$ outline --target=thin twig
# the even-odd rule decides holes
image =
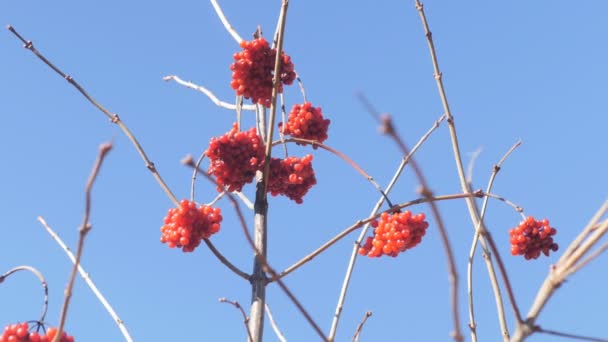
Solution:
[[[228,32],[234,39],[239,45],[243,40],[240,36],[232,26],[224,14],[223,11],[219,5],[216,0],[210,0],[219,18],[224,26]]]
[[[270,266],[265,257],[258,249],[248,229],[244,216],[237,200],[231,193],[226,193],[226,196],[234,207],[238,218],[246,239],[255,253],[256,259],[260,264],[262,268],[262,270],[270,274],[272,279],[279,277],[278,273]],[[288,288],[279,278],[277,281],[278,285],[294,304],[319,336],[325,341],[327,341],[322,331],[318,325],[299,301]],[[210,181],[217,184],[215,180],[205,172],[198,167],[198,172]],[[265,281],[263,285],[265,287],[268,282],[264,274]],[[187,165],[193,167],[195,164]]]
[[[278,327],[274,319],[270,309],[267,303],[265,304],[265,308],[266,314],[267,314],[274,332],[279,340],[279,341],[283,342],[287,342],[286,338],[284,336]]]
[[[586,266],[592,261],[598,257],[604,252],[608,249],[608,243],[606,243],[592,253],[586,258],[582,261],[576,264],[568,270],[565,274],[566,277],[568,277],[579,271],[581,269]]]
[[[371,311],[367,311],[363,319],[359,324],[352,339],[353,342],[358,342],[359,340],[360,333],[362,332],[362,329],[368,318],[372,316],[372,312]]]
[[[367,233],[370,224],[366,224],[363,228],[358,238],[354,243],[349,262],[347,268],[334,314],[328,340],[334,341],[347,293],[357,257],[360,245]],[[439,127],[440,123],[444,120],[445,116],[443,114],[439,119],[435,121],[432,127],[423,135],[412,149],[409,154],[402,159],[393,176],[386,188],[385,193],[388,195],[401,175],[409,160],[435,130]],[[376,215],[384,202],[385,196],[381,196],[372,210],[369,216]],[[372,116],[376,115],[372,112]]]
[[[555,292],[567,278],[569,275],[573,274],[572,270],[583,256],[591,249],[608,230],[608,218],[598,224],[603,215],[608,211],[608,199],[603,204],[593,216],[589,223],[584,227],[579,235],[571,243],[557,263],[551,269],[537,293],[536,297],[527,315],[527,318],[524,324],[518,326],[511,341],[514,342],[521,342],[528,336],[535,332],[535,323],[543,309]],[[604,249],[601,246],[600,250]],[[586,259],[584,261],[586,266]]]
[[[296,73],[296,80],[298,84],[300,91],[302,95],[303,101],[304,103],[308,102],[306,94],[305,88],[301,79],[301,78],[297,72]]]
[[[428,201],[429,205],[438,228],[448,263],[448,270],[451,295],[452,313],[454,329],[452,336],[455,341],[462,342],[463,338],[461,331],[460,322],[458,291],[458,274],[455,260],[452,248],[448,237],[447,232],[438,208],[434,201]],[[382,132],[392,138],[405,156],[410,154],[409,149],[396,131],[390,116],[386,115],[381,118],[382,124]],[[433,194],[420,167],[412,157],[410,164],[420,184],[419,193],[428,199],[433,198]],[[466,197],[467,201],[473,201],[472,197]]]
[[[33,267],[24,265],[25,266],[19,266],[15,267],[1,275],[0,276],[0,284],[4,282],[6,278],[19,271],[28,271],[34,274],[39,280],[43,288],[44,294],[43,305],[41,317],[38,322],[44,322],[47,313],[48,307],[48,285],[46,281],[41,272]]]
[[[221,297],[223,298],[219,298],[219,302],[233,305],[235,308],[239,310],[243,318],[243,320],[248,337],[248,341],[253,341],[253,339],[250,331],[248,326],[249,318],[242,307],[238,301],[233,301],[227,299],[227,298]]]
[[[434,78],[435,78],[440,99],[447,119],[454,157],[462,192],[470,192],[471,189],[466,179],[453,115],[450,108],[442,78],[442,74],[439,68],[438,60],[431,32],[426,17],[423,6],[420,0],[415,0],[415,5],[422,23],[427,41],[434,71]],[[468,210],[474,227],[482,236],[481,242],[483,247],[487,249],[486,240],[488,240],[488,245],[495,246],[491,241],[491,236],[487,230],[483,221],[480,216],[475,200],[467,197],[466,201]],[[500,257],[499,251],[493,248],[492,251],[496,256],[497,261],[500,267],[507,291],[511,294],[513,294],[508,276],[505,272],[504,265],[500,265],[502,261]],[[509,295],[510,302],[517,320],[518,325],[522,324],[521,314],[513,296]],[[485,259],[488,272],[490,277],[495,276],[494,266],[489,256]]]
[[[479,227],[477,227],[475,232],[468,259],[467,274],[468,292],[469,314],[469,327],[471,331],[472,342],[476,342],[477,340],[475,316],[474,315],[473,288],[473,260],[480,234]],[[508,327],[504,313],[504,309],[502,297],[496,275],[494,273],[490,278],[495,296],[495,300],[497,308],[499,323],[501,327],[502,334],[504,342],[508,342],[510,336],[509,335]],[[521,145],[521,140],[517,142],[508,150],[494,167],[486,188],[486,192],[491,192],[495,178],[501,169],[504,162],[511,154],[515,149]],[[484,219],[490,195],[484,198],[480,215],[480,223]],[[488,257],[491,253],[484,247],[484,256]],[[468,185],[471,186],[470,180]],[[472,175],[472,167],[470,173]]]
[[[329,146],[323,144],[315,140],[304,139],[298,138],[286,138],[288,139],[273,141],[272,146],[280,144],[291,143],[308,144],[326,150],[340,158],[352,167],[374,186],[381,194],[387,202],[388,206],[392,206],[392,202],[388,198],[385,192],[379,184],[375,180],[372,176],[371,176],[350,158],[341,152]]]
[[[283,278],[311,260],[315,257],[323,252],[349,234],[355,230],[372,221],[380,217],[381,214],[385,212],[393,212],[416,204],[425,203],[430,203],[438,201],[451,200],[464,198],[472,196],[483,196],[483,193],[478,192],[471,194],[456,194],[428,197],[422,197],[417,199],[393,206],[387,210],[377,213],[357,222],[345,229],[318,248],[289,267],[279,274],[279,278]],[[277,279],[272,278],[268,281],[273,281]]]
[[[57,334],[53,340],[53,342],[59,342],[67,318],[67,314],[74,284],[76,276],[82,255],[85,238],[91,228],[89,222],[91,206],[91,193],[92,187],[99,173],[102,164],[105,158],[113,146],[109,143],[105,143],[100,146],[99,153],[91,174],[87,182],[85,189],[85,207],[83,220],[79,230],[79,237],[76,255],[73,267],[70,276],[68,284],[65,290],[65,296],[61,312],[59,324],[57,328]]]
[[[186,87],[200,92],[207,96],[213,103],[219,107],[224,108],[230,110],[237,110],[239,107],[245,110],[252,111],[256,110],[256,105],[246,105],[238,106],[237,104],[233,104],[229,103],[219,100],[215,94],[206,88],[202,86],[196,84],[189,81],[185,81],[175,75],[170,75],[163,77],[163,81],[174,81],[179,84]]]
[[[97,287],[89,275],[82,266],[81,264],[78,264],[78,271],[80,275],[96,297],[110,315],[115,323],[117,324],[126,342],[132,342],[133,340],[128,331],[124,321],[120,318],[107,299],[103,295]],[[76,259],[70,249],[47,223],[42,216],[38,216],[38,220],[55,241],[62,249],[74,265],[76,263]]]
[[[550,335],[562,337],[579,340],[598,342],[608,342],[608,339],[591,337],[575,334],[566,333],[542,328],[538,326],[534,328],[535,332],[544,333]]]
[[[25,39],[11,26],[6,27],[22,42],[24,43],[24,47],[32,52],[37,57],[74,87],[93,105],[107,116],[111,122],[119,126],[122,131],[132,143],[145,163],[146,166],[152,174],[163,190],[174,204],[178,206],[178,201],[160,175],[153,162],[148,157],[138,141],[123,121],[119,118],[118,114],[112,113],[95,100],[84,88],[71,77],[63,72],[42,55],[34,46],[33,42]]]

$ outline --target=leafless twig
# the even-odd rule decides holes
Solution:
[[[230,304],[240,311],[241,314],[243,318],[243,320],[248,337],[248,341],[252,341],[253,339],[248,325],[249,319],[244,310],[238,301],[233,301],[227,299],[227,298],[221,297],[223,298],[219,298],[219,302],[224,303]]]
[[[61,312],[59,324],[57,328],[57,333],[53,341],[54,342],[59,342],[66,320],[73,287],[82,255],[85,238],[91,228],[89,222],[91,206],[91,193],[92,187],[99,173],[102,163],[113,146],[109,143],[105,143],[100,146],[99,150],[99,154],[85,188],[85,208],[83,220],[80,228],[79,229],[79,237],[77,250],[73,267],[70,276],[68,284],[65,290],[65,296]]]
[[[207,96],[213,103],[219,107],[224,108],[230,110],[238,110],[238,105],[229,103],[219,100],[215,95],[215,94],[206,88],[188,81],[185,81],[175,75],[170,75],[163,77],[163,81],[170,81],[172,80],[181,85],[186,87],[200,92]],[[241,108],[245,110],[252,111],[256,110],[256,105],[242,105]]]
[[[4,282],[6,278],[19,271],[27,271],[33,273],[39,280],[43,288],[44,294],[43,305],[41,317],[39,321],[44,322],[47,313],[48,307],[48,286],[46,281],[41,272],[34,268],[30,266],[17,266],[6,272],[0,276],[0,284]]]
[[[371,311],[367,311],[363,319],[359,324],[352,339],[353,342],[358,342],[359,340],[360,333],[362,332],[362,329],[368,318],[372,316],[372,312]]]

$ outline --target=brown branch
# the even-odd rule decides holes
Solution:
[[[591,337],[575,334],[560,332],[558,331],[541,328],[540,326],[536,326],[534,330],[536,332],[542,333],[550,335],[568,338],[587,341],[600,342],[608,342],[608,339]]]
[[[423,6],[420,0],[415,0],[415,6],[419,14],[425,33],[434,71],[434,78],[435,78],[440,99],[447,119],[452,146],[454,158],[462,191],[470,193],[471,189],[466,179],[453,115],[450,108],[442,78],[442,74],[440,70],[432,36],[426,17]],[[482,235],[481,244],[487,249],[486,244],[486,240],[492,240],[491,236],[487,230],[483,221],[480,216],[479,210],[475,201],[471,198],[467,198],[466,203],[474,228]],[[518,325],[522,324],[521,314],[513,296],[509,279],[501,260],[498,249],[492,248],[492,252],[496,255],[497,262],[502,273],[505,286],[510,294],[509,297]],[[495,273],[494,266],[489,255],[486,259],[486,266],[490,275]],[[494,242],[488,241],[490,247],[495,246]]]
[[[248,341],[253,341],[253,339],[248,325],[249,319],[244,310],[238,301],[233,301],[226,299],[228,298],[221,297],[223,298],[219,298],[219,302],[233,305],[235,308],[239,310],[243,318],[243,320],[248,337]]]
[[[98,175],[104,159],[112,148],[111,142],[100,145],[99,153],[91,174],[87,182],[85,189],[85,208],[83,220],[80,228],[79,229],[79,237],[77,250],[75,260],[65,292],[65,296],[61,312],[59,324],[57,328],[57,333],[52,342],[59,342],[66,320],[73,288],[76,276],[82,255],[85,238],[91,228],[89,222],[91,206],[91,193],[92,187]]]
[[[174,204],[178,206],[178,201],[160,175],[153,162],[148,157],[138,141],[123,121],[119,118],[118,114],[112,113],[95,100],[87,91],[69,75],[68,75],[63,72],[40,53],[34,46],[33,42],[27,40],[20,35],[10,24],[7,28],[23,43],[25,48],[29,50],[37,57],[74,87],[93,105],[110,119],[111,122],[119,126],[122,131],[132,143],[141,157],[144,161],[147,168],[152,174],[163,190]]]
[[[248,229],[245,219],[238,202],[231,193],[226,193],[226,197],[234,207],[238,218],[246,239],[255,253],[256,261],[262,266],[262,272],[270,273],[271,277],[273,279],[278,277],[278,273],[271,267],[265,257],[258,249]],[[326,339],[322,331],[318,325],[299,301],[288,288],[279,278],[277,281],[278,285],[294,304],[319,336],[325,341]],[[217,184],[215,180],[204,171],[197,167],[198,172],[202,174],[207,179],[215,184]],[[264,288],[268,282],[268,278],[264,275]],[[192,167],[195,165],[187,165]]]
[[[475,316],[474,315],[473,288],[473,260],[480,234],[479,225],[475,233],[469,255],[467,270],[468,295],[469,309],[469,327],[471,331],[472,342],[476,342],[477,340]],[[495,300],[497,308],[499,323],[501,327],[504,342],[509,340],[509,334],[508,327],[504,313],[504,307],[499,285],[495,272],[490,273],[490,279],[495,295]],[[508,150],[494,167],[486,188],[486,192],[491,192],[496,176],[501,169],[502,165],[515,149],[521,145],[521,141],[518,141]],[[483,202],[480,215],[480,222],[482,222],[485,216],[488,203],[490,196],[486,196]],[[486,247],[483,247],[484,256],[489,257],[490,253]]]
[[[363,319],[359,324],[352,339],[352,342],[358,342],[359,340],[360,333],[362,332],[362,329],[368,318],[372,316],[372,312],[371,311],[367,311]]]

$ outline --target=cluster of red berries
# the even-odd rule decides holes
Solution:
[[[313,158],[310,154],[301,158],[295,157],[289,157],[285,159],[272,158],[270,166],[270,173],[267,188],[272,196],[284,195],[299,204],[303,202],[302,198],[316,182],[315,173],[311,162]]]
[[[209,146],[205,153],[211,162],[209,167],[208,172],[216,177],[217,182],[222,186],[227,187],[227,191],[241,191],[244,185],[252,182],[256,172],[263,164],[265,152],[264,144],[261,138],[256,132],[255,128],[245,131],[237,131],[236,122],[230,131],[222,136],[212,138]],[[218,186],[218,192],[225,190]]]
[[[516,227],[510,230],[511,255],[523,255],[526,260],[535,259],[539,257],[541,252],[548,257],[550,251],[557,251],[559,247],[553,240],[552,236],[556,234],[556,229],[551,227],[547,219],[541,220],[536,220],[531,215],[525,219]]]
[[[374,229],[373,237],[368,237],[364,245],[359,248],[359,255],[366,255],[369,257],[378,257],[385,255],[396,257],[399,253],[412,248],[419,244],[429,225],[425,220],[425,215],[421,213],[414,215],[409,211],[390,213],[382,213],[379,220],[374,220],[371,224]]]
[[[27,322],[12,324],[6,326],[2,335],[0,335],[0,342],[52,342],[57,333],[57,329],[53,328],[48,328],[45,333],[41,334],[37,332],[29,332],[29,325]],[[75,337],[68,335],[64,330],[59,340],[61,342],[75,342]]]
[[[302,105],[298,104],[294,105],[288,117],[288,123],[279,123],[279,128],[282,129],[283,134],[290,135],[293,137],[302,139],[315,140],[321,143],[327,139],[328,137],[327,133],[330,120],[323,118],[321,107],[314,107],[310,102],[306,102]],[[306,145],[303,143],[298,143],[298,145]],[[312,147],[316,149],[316,145]]]
[[[196,203],[186,200],[182,200],[177,208],[170,208],[164,220],[164,224],[161,228],[162,235],[160,240],[171,248],[182,248],[183,252],[191,252],[200,245],[202,239],[207,238],[219,231],[222,218],[220,209],[204,205],[202,205],[197,208]]]
[[[242,41],[240,45],[243,50],[239,52],[235,53],[233,57],[235,61],[230,67],[232,71],[232,78],[231,87],[240,95],[266,107],[270,107],[273,84],[273,76],[276,54],[276,49],[271,49],[268,42],[263,38],[258,38],[251,41]],[[280,71],[279,94],[283,91],[283,84],[288,85],[292,84],[296,76],[291,58],[282,52],[282,56]]]

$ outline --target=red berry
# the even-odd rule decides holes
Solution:
[[[321,143],[327,139],[328,137],[327,133],[330,120],[323,118],[321,107],[313,107],[309,101],[301,105],[299,104],[294,105],[289,115],[287,123],[279,123],[279,128],[282,130],[283,134],[290,135],[293,137],[310,140],[315,140]],[[300,145],[305,145],[305,143],[296,143]],[[318,147],[313,145],[313,149]]]
[[[253,181],[256,171],[260,169],[263,164],[265,152],[264,144],[261,138],[256,132],[255,127],[247,131],[238,132],[236,122],[230,131],[222,136],[212,138],[209,146],[205,153],[210,160],[209,173],[215,176],[218,183],[227,188],[227,191],[241,191],[244,185]],[[225,190],[218,186],[217,190],[220,192]]]
[[[283,195],[289,198],[299,204],[303,203],[303,197],[316,182],[315,173],[311,162],[313,158],[310,154],[301,158],[293,157],[289,157],[285,159],[272,158],[270,166],[270,172],[268,180],[267,190],[272,196]]]
[[[269,107],[271,100],[273,84],[273,76],[276,54],[276,49],[271,49],[267,41],[263,38],[259,38],[251,41],[243,41],[239,44],[243,50],[234,54],[233,58],[235,62],[231,64],[232,76],[231,86],[238,94],[243,96],[248,99],[251,98],[253,102]],[[279,93],[283,92],[283,84],[288,85],[292,84],[295,78],[294,66],[290,57],[282,52],[281,57],[282,57],[280,71]]]
[[[182,248],[183,252],[191,252],[200,245],[202,239],[207,238],[216,233],[220,230],[220,223],[222,220],[221,209],[202,205],[197,208],[196,203],[186,200],[182,200],[177,208],[170,208],[164,220],[164,224],[161,228],[162,235],[160,241],[167,244],[171,248]]]
[[[41,336],[38,332],[29,332],[29,326],[27,322],[23,322],[6,326],[2,335],[0,335],[0,342],[50,342],[55,336],[58,330],[54,328],[48,328],[45,334]],[[64,331],[59,341],[62,342],[74,342],[74,337],[70,336]]]
[[[551,251],[557,251],[559,247],[553,240],[552,236],[556,234],[556,229],[551,227],[547,219],[540,221],[535,220],[531,215],[525,219],[516,227],[509,230],[512,255],[523,255],[526,260],[536,259],[540,256],[541,252],[547,257]]]
[[[409,210],[404,212],[386,213],[382,213],[379,221],[375,220],[371,222],[371,226],[374,227],[374,232],[372,237],[368,237],[364,245],[360,247],[359,254],[371,257],[379,257],[385,255],[395,257],[400,253],[406,250],[414,247],[420,243],[423,236],[425,235],[428,224],[425,220],[425,215],[421,213],[413,216]]]

